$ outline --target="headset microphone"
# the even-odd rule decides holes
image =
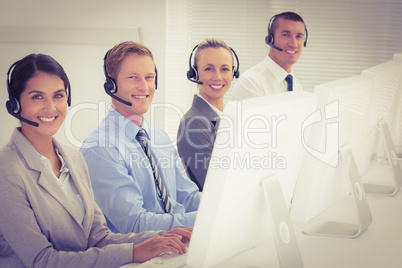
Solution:
[[[13,108],[13,104],[9,99],[6,103],[6,106],[8,113],[15,117],[21,121],[36,127],[39,127],[39,124],[36,122],[31,121],[23,117],[18,113],[16,113],[14,107]]]
[[[276,46],[270,43],[268,43],[268,45],[280,51],[283,51],[283,49]]]
[[[24,118],[18,114],[15,116],[15,117],[26,123],[31,125],[35,127],[39,127],[39,124],[36,122],[31,121],[25,118]]]
[[[195,83],[197,83],[199,85],[203,85],[203,82],[202,81],[198,81],[190,79],[188,80]]]
[[[105,88],[106,93],[113,98],[122,103],[129,106],[132,106],[132,103],[124,100],[118,97],[113,93],[109,90],[108,90]]]
[[[187,77],[189,81],[193,82],[199,85],[203,85],[203,82],[201,81],[192,79],[191,73],[190,76],[187,72]]]
[[[37,127],[40,125],[36,122],[34,122],[22,117],[20,114],[21,108],[18,99],[15,97],[11,88],[10,79],[10,74],[13,69],[20,61],[17,61],[13,64],[12,64],[7,73],[7,87],[9,98],[10,99],[6,101],[6,106],[8,113],[20,120],[24,122],[33,126]]]

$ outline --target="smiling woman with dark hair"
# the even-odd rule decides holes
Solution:
[[[118,267],[131,262],[143,262],[166,251],[181,252],[186,251],[182,243],[190,238],[191,230],[185,229],[176,229],[169,232],[150,231],[137,234],[132,233],[125,235],[112,233],[106,226],[105,218],[95,202],[85,160],[78,150],[62,145],[53,138],[64,121],[70,100],[70,83],[62,67],[50,56],[39,54],[31,54],[12,65],[8,73],[7,83],[10,98],[7,102],[8,112],[21,120],[21,127],[15,129],[8,144],[0,152],[0,267]]]

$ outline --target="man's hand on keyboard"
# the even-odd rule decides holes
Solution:
[[[176,228],[174,229],[169,231],[163,232],[159,235],[165,237],[180,236],[183,243],[187,243],[190,241],[193,228]]]
[[[190,240],[192,231],[192,228],[176,228],[176,229],[162,233],[138,244],[135,244],[133,248],[133,262],[144,262],[158,256],[164,252],[170,252],[178,254],[183,254],[187,252],[186,246],[183,244]]]

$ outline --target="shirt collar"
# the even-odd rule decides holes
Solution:
[[[67,166],[61,154],[57,148],[57,147],[53,145],[55,149],[56,153],[58,157],[61,162],[61,167],[59,171],[61,172],[59,173],[68,173],[69,171]],[[50,168],[50,170],[52,170],[52,166],[49,159],[44,156],[40,154],[39,154],[44,164]]]
[[[218,109],[207,101],[204,97],[199,94],[197,94],[197,96],[204,100],[211,108],[218,116],[220,116],[224,113]]]
[[[282,83],[288,74],[294,75],[293,74],[292,72],[288,73],[280,66],[269,57],[269,55],[266,55],[265,61],[267,68],[271,71],[278,83]]]
[[[148,138],[149,141],[150,139],[148,132],[149,134],[149,126],[144,117],[142,121],[141,128],[120,113],[115,109],[111,106],[110,108],[109,115],[109,120],[115,124],[120,130],[120,132],[123,132],[126,137],[131,141],[136,140],[136,136],[140,128],[144,129]]]
[[[60,171],[61,173],[66,172],[68,172],[68,169],[63,157],[62,158],[62,154],[59,151],[57,147],[55,147],[56,151],[57,154],[60,160],[62,165]]]

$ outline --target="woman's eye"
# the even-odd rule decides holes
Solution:
[[[42,99],[42,96],[40,95],[34,95],[33,94],[32,99]]]

